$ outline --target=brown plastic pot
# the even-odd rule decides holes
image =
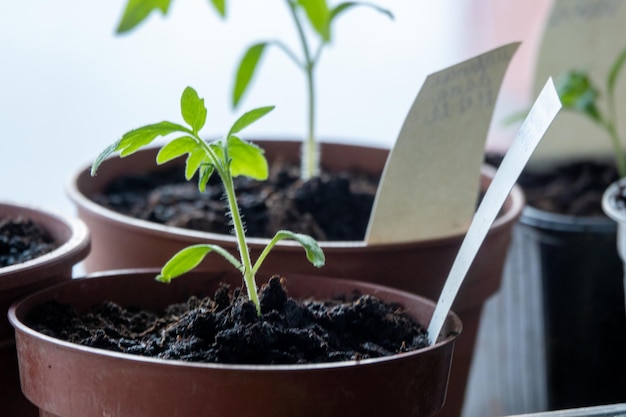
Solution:
[[[27,397],[40,408],[44,417],[136,417],[209,416],[232,417],[412,416],[433,416],[444,403],[455,338],[461,330],[461,322],[454,313],[449,314],[441,339],[434,345],[423,349],[382,358],[324,364],[294,365],[232,365],[182,362],[137,356],[76,345],[43,335],[26,326],[23,321],[33,307],[51,299],[69,303],[80,311],[106,300],[115,301],[124,306],[137,306],[158,310],[171,303],[183,301],[193,294],[213,294],[220,281],[240,286],[242,277],[229,273],[192,273],[167,285],[154,281],[155,271],[112,271],[101,276],[75,280],[38,292],[13,305],[9,313],[10,320],[15,328],[23,390]],[[400,302],[414,319],[423,323],[430,319],[434,306],[433,302],[412,294],[371,284],[301,275],[287,277],[288,293],[295,299],[309,298],[324,299],[343,294],[348,295],[356,289],[389,302]]]
[[[0,201],[0,218],[27,218],[40,225],[49,232],[59,247],[50,253],[20,264],[0,268],[0,325],[0,403],[1,415],[9,417],[26,417],[38,415],[37,409],[23,396],[20,389],[14,331],[7,318],[8,309],[13,302],[21,297],[46,287],[71,279],[73,266],[86,257],[89,250],[89,235],[86,227],[81,220],[63,217],[37,208]]]
[[[127,173],[144,173],[155,169],[156,149],[148,149],[123,159],[115,157],[104,162],[95,178],[90,176],[88,166],[81,170],[69,184],[68,193],[78,208],[78,215],[88,224],[93,237],[93,249],[85,263],[87,271],[144,267],[160,267],[177,251],[190,244],[201,242],[217,244],[235,250],[235,239],[231,236],[193,231],[156,224],[118,214],[91,201],[90,196],[101,191],[115,178]],[[294,272],[343,278],[375,283],[401,289],[433,299],[438,299],[445,280],[463,239],[464,233],[445,238],[396,244],[380,244],[368,245],[363,241],[338,242],[332,241],[320,242],[326,256],[326,266],[318,270],[306,262],[300,247],[290,242],[280,242],[264,265],[264,270],[284,274]],[[464,323],[464,334],[457,342],[455,362],[451,374],[448,400],[441,415],[458,416],[461,411],[483,304],[499,287],[513,227],[525,203],[521,190],[516,185],[506,201],[501,214],[492,226],[461,288],[453,307]],[[321,143],[323,166],[331,171],[356,169],[377,174],[382,172],[389,152],[388,149],[332,143]],[[258,141],[270,161],[280,159],[298,161],[300,143],[293,141]],[[213,271],[229,270],[231,266],[225,261],[214,257],[203,263],[202,268]],[[484,166],[481,175],[481,189],[486,190],[495,172]],[[249,239],[253,256],[257,255],[269,239]]]

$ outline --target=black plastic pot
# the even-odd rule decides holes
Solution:
[[[546,372],[549,409],[559,409],[626,402],[626,321],[624,310],[623,265],[616,248],[616,224],[608,218],[577,217],[550,213],[529,207],[523,210],[519,223],[519,232],[528,251],[535,250],[539,255],[543,300],[545,331]]]

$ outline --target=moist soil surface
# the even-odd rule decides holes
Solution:
[[[518,181],[524,192],[529,205],[544,211],[575,216],[605,217],[602,207],[602,197],[604,192],[610,184],[618,179],[617,169],[612,165],[591,161],[577,161],[557,167],[549,172],[538,172],[524,171]],[[486,156],[486,162],[498,167],[502,159],[502,155],[491,154]]]
[[[39,225],[28,219],[20,218],[0,218],[0,267],[4,267],[25,262],[38,257],[55,249],[57,246],[51,236]]]
[[[384,303],[372,296],[355,294],[348,299],[320,301],[295,301],[287,296],[284,280],[274,276],[260,291],[261,317],[240,289],[231,290],[222,285],[212,297],[192,297],[187,302],[170,306],[163,312],[151,312],[133,308],[125,308],[110,302],[98,306],[86,313],[79,314],[68,306],[57,302],[50,302],[35,309],[27,319],[28,325],[41,333],[78,344],[132,354],[185,361],[249,364],[289,364],[316,363],[366,359],[414,350],[427,346],[426,331],[404,314],[400,305]]]
[[[344,172],[331,174],[323,172],[320,177],[304,182],[299,178],[299,167],[281,164],[271,167],[269,180],[260,182],[242,177],[234,178],[240,211],[246,224],[246,234],[250,237],[272,237],[278,230],[285,229],[307,234],[320,241],[337,240],[364,240],[379,178],[363,174]],[[223,188],[216,175],[210,181],[205,193],[201,193],[194,181],[185,182],[182,165],[167,169],[157,170],[143,175],[122,177],[111,183],[104,193],[90,197],[96,202],[117,212],[137,218],[176,227],[225,234],[230,233],[230,220],[226,213],[226,202],[223,195]]]

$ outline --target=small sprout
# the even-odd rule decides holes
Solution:
[[[601,96],[600,88],[596,86],[587,73],[579,70],[570,70],[558,78],[556,87],[564,108],[568,110],[582,114],[595,123],[609,135],[613,147],[618,173],[621,178],[626,177],[626,157],[617,128],[617,121],[615,99],[615,93],[616,83],[626,61],[626,49],[624,49],[617,58],[611,67],[607,78],[605,94],[607,99],[607,111],[605,115],[601,110],[598,101]]]
[[[359,6],[368,7],[393,19],[393,14],[389,11],[372,3],[347,1],[330,8],[326,0],[285,0],[296,28],[301,49],[301,59],[282,41],[268,41],[258,42],[250,46],[244,53],[238,65],[232,92],[232,105],[236,108],[249,87],[264,53],[268,46],[276,47],[280,50],[304,72],[307,86],[307,120],[308,130],[306,138],[302,144],[301,161],[301,178],[306,180],[319,175],[319,146],[316,139],[315,128],[315,108],[316,104],[314,72],[318,65],[324,47],[329,46],[332,39],[332,23],[341,15],[350,9]],[[309,24],[311,31],[317,39],[316,50],[312,49],[311,42],[305,34],[304,20]]]
[[[205,190],[208,180],[214,171],[218,174],[223,184],[238,246],[239,259],[220,246],[208,244],[199,244],[188,247],[175,254],[162,268],[157,280],[165,283],[194,269],[211,252],[216,252],[222,256],[241,272],[248,295],[260,315],[260,305],[254,276],[271,250],[279,241],[287,239],[297,241],[305,250],[307,258],[315,267],[322,267],[325,261],[324,254],[316,241],[309,236],[283,230],[276,233],[253,264],[249,253],[242,219],[239,210],[234,188],[233,178],[240,175],[264,181],[268,176],[268,165],[262,149],[251,143],[244,141],[237,135],[244,129],[272,111],[274,107],[262,107],[247,112],[235,121],[224,139],[211,142],[207,142],[200,138],[199,131],[205,126],[207,111],[203,101],[192,87],[187,87],[183,92],[180,103],[182,116],[187,126],[166,121],[145,126],[128,132],[119,140],[105,149],[96,159],[91,168],[91,174],[95,175],[102,162],[114,153],[118,152],[121,158],[127,156],[150,144],[159,136],[174,137],[160,149],[156,158],[158,165],[186,155],[185,177],[189,181],[198,173],[198,186],[201,191]]]

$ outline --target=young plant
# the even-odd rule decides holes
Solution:
[[[278,40],[258,42],[252,45],[245,51],[236,71],[236,76],[232,94],[232,105],[236,108],[247,90],[263,55],[268,46],[278,47],[304,73],[306,81],[307,103],[307,133],[302,145],[301,160],[301,178],[306,180],[319,175],[319,145],[316,139],[315,128],[316,103],[315,86],[315,70],[318,65],[323,49],[331,43],[331,27],[336,18],[355,6],[364,6],[369,7],[392,18],[391,12],[373,4],[349,1],[341,3],[332,8],[328,5],[326,0],[285,0],[287,6],[296,28],[301,50],[301,58],[284,43]],[[317,39],[317,44],[314,49],[311,40],[305,34],[305,20]]]
[[[309,236],[285,230],[278,231],[263,250],[254,264],[252,262],[235,193],[233,178],[241,175],[260,180],[268,178],[268,166],[262,149],[251,143],[242,140],[238,135],[242,130],[272,111],[274,107],[263,107],[252,110],[242,115],[232,126],[223,139],[208,143],[199,136],[199,132],[205,125],[207,110],[202,99],[193,88],[187,87],[183,92],[180,102],[182,116],[188,127],[167,121],[148,125],[128,132],[119,140],[105,149],[96,159],[91,169],[91,174],[95,175],[102,162],[113,153],[119,152],[120,157],[128,156],[154,141],[158,136],[174,137],[159,150],[156,161],[159,165],[187,154],[185,176],[188,181],[198,173],[198,186],[201,192],[205,191],[207,183],[213,172],[217,173],[223,184],[239,252],[239,259],[220,246],[209,244],[199,244],[190,246],[175,254],[163,267],[156,280],[166,283],[198,266],[208,253],[213,251],[221,255],[240,271],[249,297],[260,315],[260,305],[255,280],[255,276],[264,260],[277,242],[287,239],[294,240],[304,248],[308,259],[315,267],[322,267],[325,261],[324,254],[315,240]]]
[[[603,114],[598,103],[601,94],[600,89],[593,82],[586,72],[579,70],[570,70],[557,80],[557,89],[564,108],[585,115],[609,135],[612,144],[618,172],[620,178],[626,177],[626,157],[617,126],[617,120],[615,96],[616,83],[626,61],[626,48],[618,56],[612,65],[607,77],[606,86],[607,111]]]

